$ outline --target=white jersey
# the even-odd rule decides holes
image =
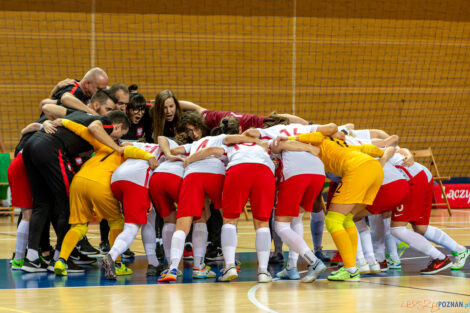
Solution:
[[[154,173],[169,173],[182,177],[184,176],[184,169],[183,162],[181,161],[167,161],[163,155],[160,164],[154,171]],[[178,146],[179,146],[176,142],[168,138],[167,137],[169,144],[169,148],[172,149]],[[181,156],[183,155],[178,155]]]
[[[347,144],[355,145],[372,144],[372,140],[371,139],[367,139],[354,137],[347,135],[345,140]]]
[[[252,163],[265,165],[271,170],[274,176],[275,167],[270,157],[266,152],[264,148],[254,143],[242,143],[228,146],[224,146],[228,159],[227,170],[231,167],[240,164]]]
[[[404,157],[402,154],[396,153],[395,154],[389,161],[392,164],[400,170],[407,179],[407,180],[411,180],[410,179],[409,175],[414,178],[419,172],[424,171],[428,179],[428,182],[430,182],[432,178],[432,173],[424,166],[417,162],[414,162],[413,165],[409,166],[410,167],[405,167],[402,165]]]
[[[116,169],[113,174],[111,178],[111,183],[118,181],[128,181],[134,183],[143,187],[148,188],[148,183],[152,174],[152,170],[151,170],[147,161],[146,160],[129,158]],[[136,147],[153,154],[158,161],[163,154],[157,144],[142,143],[138,142],[134,142],[133,145]]]
[[[324,166],[320,159],[308,152],[300,151],[282,151],[280,155],[282,163],[282,172],[283,178],[281,181],[286,180],[296,175],[305,174],[310,174],[325,175]],[[272,140],[279,136],[293,136],[306,133],[315,132],[319,126],[317,125],[288,124],[290,125],[278,125],[264,129],[256,129],[260,132],[262,140]]]
[[[212,156],[203,160],[198,161],[194,162],[187,166],[184,173],[184,177],[192,173],[207,173],[220,174],[225,175],[225,166],[227,159],[225,155],[220,158],[216,158]],[[191,155],[204,148],[209,147],[223,147],[223,141],[226,135],[220,135],[218,136],[208,136],[201,139],[191,144],[184,145],[186,152]]]

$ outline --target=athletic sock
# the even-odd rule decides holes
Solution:
[[[60,256],[60,250],[55,249],[54,251],[53,260],[54,262],[58,260]]]
[[[27,252],[26,256],[28,260],[32,261],[36,261],[39,257],[38,251],[33,249],[28,249]]]
[[[373,250],[377,261],[381,262],[385,260],[385,231],[383,218],[381,214],[376,215],[372,215],[368,216],[369,223],[370,227],[370,232],[372,240]]]
[[[175,269],[177,269],[181,260],[183,253],[186,236],[185,232],[181,230],[176,230],[173,234],[171,242],[170,263],[170,268]]]
[[[350,268],[355,267],[355,256],[357,247],[357,243],[353,248],[350,237],[343,226],[346,216],[342,214],[337,212],[329,211],[325,218],[325,224],[327,229],[330,233],[341,256],[345,267]],[[357,235],[357,229],[356,231],[356,237]]]
[[[315,263],[317,259],[306,243],[301,236],[298,235],[295,231],[291,229],[289,222],[280,222],[276,221],[274,225],[276,233],[278,234],[286,245],[305,259],[309,265]],[[293,268],[291,267],[296,267],[297,264],[293,265],[288,265],[288,269]]]
[[[354,256],[353,260],[355,261],[356,259],[356,255],[358,242],[359,238],[357,229],[353,220],[354,216],[353,214],[348,214],[345,219],[343,225],[348,235],[349,236],[353,251]]]
[[[172,237],[175,230],[176,224],[172,223],[165,223],[162,230],[162,239],[165,256],[166,259],[168,264],[172,263],[171,262],[171,247]]]
[[[136,224],[125,223],[124,226],[123,231],[119,234],[115,240],[113,245],[109,253],[113,260],[116,261],[117,257],[123,253],[130,247],[138,232],[140,227]]]
[[[148,263],[149,264],[156,267],[159,265],[158,259],[156,257],[156,235],[154,223],[155,215],[154,211],[152,209],[152,213],[147,216],[147,224],[142,226],[141,232],[142,240]]]
[[[207,246],[207,242],[208,232],[206,223],[194,223],[193,226],[193,250],[194,262],[194,266],[201,269],[204,264],[204,259],[206,251]]]
[[[322,242],[325,219],[325,216],[323,210],[319,212],[312,212],[310,215],[310,227],[314,248],[316,250],[321,250],[322,248]]]
[[[431,241],[436,244],[440,245],[448,249],[452,252],[456,252],[459,253],[464,252],[466,248],[460,245],[447,234],[445,232],[438,228],[428,225],[427,229],[424,235],[425,238]]]
[[[364,256],[363,248],[362,247],[361,240],[358,240],[356,255],[356,263],[357,265],[361,265],[367,262]]]
[[[391,234],[402,241],[406,243],[410,246],[424,254],[429,256],[433,259],[439,259],[441,260],[445,258],[445,255],[438,250],[423,236],[415,232],[408,229],[404,226],[399,227],[391,227]]]
[[[267,272],[267,270],[269,259],[271,243],[271,236],[270,232],[269,227],[263,227],[256,229],[256,236],[255,245],[257,253],[258,263],[258,271],[259,273],[263,272]]]
[[[291,229],[299,236],[303,239],[303,222],[302,224],[303,213],[300,213],[298,217],[294,217],[292,220],[290,224]],[[299,254],[298,252],[289,247],[289,255],[287,265],[287,269],[291,269],[297,267],[297,265]]]
[[[26,248],[28,243],[29,229],[29,221],[21,220],[19,224],[17,229],[16,244],[15,256],[15,260],[20,261],[24,258],[26,252]]]
[[[397,238],[392,235],[390,230],[391,218],[387,218],[383,220],[385,236],[385,242],[386,250],[388,253],[391,259],[395,261],[399,261],[400,259],[399,254],[398,256],[397,245],[401,242]],[[385,260],[385,255],[384,258],[382,261]]]
[[[223,224],[221,232],[221,246],[225,263],[226,266],[231,265],[235,265],[235,253],[237,245],[237,233],[236,226],[232,224]]]
[[[59,257],[67,261],[70,255],[77,244],[87,233],[88,227],[86,223],[82,223],[80,224],[72,224],[70,229],[66,234],[62,243],[61,250],[59,255],[57,255],[57,260]],[[57,250],[54,252],[56,255]],[[54,254],[54,259],[56,256]]]
[[[373,248],[372,243],[371,233],[369,228],[366,223],[364,218],[359,221],[355,223],[357,229],[359,233],[360,240],[357,242],[361,242],[362,249],[366,262],[371,265],[375,263],[376,259]]]

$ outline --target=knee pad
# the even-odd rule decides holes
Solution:
[[[82,238],[86,235],[88,228],[88,224],[86,223],[82,223],[78,224],[73,224],[70,229],[78,233],[79,235],[79,240],[84,239]]]
[[[343,225],[345,229],[355,227],[355,224],[353,220],[354,216],[351,212],[350,214],[348,214],[345,218]]]
[[[110,230],[114,230],[123,229],[124,227],[124,221],[121,217],[121,219],[110,221],[108,219],[108,222]]]
[[[333,233],[340,230],[344,230],[344,226],[343,226],[346,216],[340,213],[329,211],[326,216],[325,219],[325,224],[328,231],[328,232]]]

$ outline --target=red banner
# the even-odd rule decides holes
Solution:
[[[470,184],[444,184],[444,189],[451,208],[470,208]],[[445,203],[439,185],[435,184],[434,187],[434,199],[436,203]],[[442,205],[441,208],[445,208],[445,205]]]

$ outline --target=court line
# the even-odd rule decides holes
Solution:
[[[19,312],[22,313],[29,313],[31,312],[19,310],[6,307],[0,307],[0,310],[3,311]]]
[[[249,289],[249,290],[247,293],[248,299],[258,308],[271,313],[279,313],[262,304],[256,299],[256,295],[255,294],[258,289],[264,285],[262,284],[256,284],[256,285]]]

